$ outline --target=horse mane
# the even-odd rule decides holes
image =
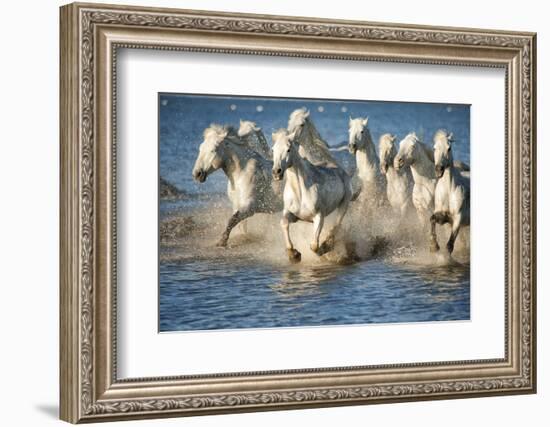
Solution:
[[[271,152],[265,136],[262,131],[261,128],[257,127],[255,122],[249,121],[241,121],[241,125],[239,129],[238,133],[242,141],[247,144],[248,148],[256,152],[266,159],[271,159]],[[249,131],[246,133],[243,132],[243,125],[249,125]]]
[[[423,151],[432,163],[435,162],[433,150],[429,149],[422,141],[418,140],[417,141],[418,145],[422,148]]]
[[[300,138],[300,144],[307,155],[308,159],[312,160],[316,163],[324,163],[338,165],[338,163],[331,153],[328,144],[323,140],[312,121],[307,117],[305,120],[305,125]],[[303,135],[303,131],[307,131],[308,135]]]
[[[294,110],[290,115],[289,118],[289,122],[291,122],[293,121],[299,116],[303,117],[304,122],[307,118],[308,113],[306,108],[304,107]]]
[[[219,143],[225,140],[235,143],[239,145],[244,145],[244,143],[239,136],[237,130],[233,126],[227,125],[223,125],[212,123],[209,127],[204,130],[203,135],[205,139],[206,139],[212,135],[214,135],[216,139]]]
[[[449,134],[447,130],[443,129],[439,129],[435,132],[434,137],[434,139],[439,137],[443,137],[448,138],[449,136]]]
[[[363,131],[367,131],[365,133],[365,137],[367,140],[368,147],[367,150],[371,152],[369,154],[374,158],[370,159],[376,163],[380,163],[377,155],[375,146],[369,129],[366,125]]]
[[[273,132],[273,141],[275,141],[281,135],[288,135],[288,130],[285,128],[280,128]]]
[[[262,130],[260,129],[256,131],[255,132],[255,133],[258,139],[259,146],[260,146],[264,156],[268,159],[271,159],[272,155],[266,138]]]

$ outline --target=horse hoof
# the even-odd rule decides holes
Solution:
[[[218,241],[216,244],[217,247],[221,247],[226,248],[227,246],[227,240],[221,239],[223,240]]]
[[[430,251],[433,253],[437,252],[441,249],[436,241],[432,241],[430,247]]]
[[[334,249],[335,242],[333,237],[328,237],[320,246],[316,252],[317,256],[321,256],[329,252]]]
[[[301,253],[295,249],[287,249],[287,252],[290,262],[295,263],[299,263],[301,260]]]

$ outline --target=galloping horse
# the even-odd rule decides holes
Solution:
[[[412,206],[411,194],[412,194],[413,179],[411,173],[410,168],[404,168],[398,171],[394,167],[394,160],[397,154],[397,150],[395,146],[396,136],[389,133],[384,133],[379,140],[380,166],[380,171],[386,178],[387,183],[386,186],[387,198],[393,210],[403,218],[408,209]]]
[[[434,167],[433,154],[418,138],[414,132],[407,135],[400,143],[399,150],[394,159],[394,167],[397,172],[406,167],[410,167],[414,182],[412,194],[412,200],[417,212],[420,221],[423,226],[427,228],[429,219],[433,213],[434,207],[434,196],[436,183],[437,179],[435,173]]]
[[[349,141],[348,146],[350,154],[355,155],[357,176],[360,183],[360,199],[365,201],[374,202],[378,205],[381,201],[385,185],[380,169],[380,164],[372,138],[368,126],[368,118],[358,118],[352,119],[350,116],[349,123]]]
[[[288,257],[291,262],[298,262],[302,259],[300,252],[296,250],[290,238],[289,225],[299,220],[313,222],[314,236],[310,246],[311,250],[320,256],[333,249],[335,235],[346,212],[352,196],[350,178],[348,174],[337,165],[315,164],[299,154],[300,145],[298,135],[298,128],[292,133],[282,129],[272,134],[273,146],[273,176],[275,180],[282,180],[285,176],[285,183],[283,195],[284,207],[281,221]],[[323,244],[319,243],[320,236],[324,223],[325,218],[336,210],[336,221]]]
[[[199,153],[193,169],[193,178],[202,183],[213,172],[219,169],[223,170],[228,179],[227,193],[232,205],[233,213],[220,240],[216,245],[226,247],[232,229],[240,222],[256,213],[273,213],[282,210],[282,200],[275,190],[271,176],[272,162],[266,159],[248,146],[238,135],[234,128],[213,124],[204,131],[204,141],[200,144]]]
[[[437,184],[435,190],[435,207],[434,214],[430,217],[431,225],[431,243],[430,248],[432,252],[438,251],[439,247],[435,233],[436,223],[441,225],[447,223],[451,224],[451,234],[446,246],[449,254],[453,253],[455,240],[462,225],[470,225],[470,181],[469,174],[462,173],[454,166],[452,152],[452,147],[453,135],[443,130],[439,130],[435,133],[434,140],[434,149],[435,173],[438,178]]]

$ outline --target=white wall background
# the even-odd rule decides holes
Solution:
[[[0,317],[2,348],[0,352],[0,396],[2,425],[57,426],[58,382],[58,195],[58,6],[62,3],[56,0],[7,2],[2,6],[0,86],[0,260]],[[541,118],[550,116],[550,103],[546,76],[550,75],[550,30],[547,25],[544,3],[533,0],[488,2],[465,0],[459,2],[423,1],[406,1],[360,2],[351,0],[321,1],[280,0],[273,2],[234,0],[173,0],[151,1],[134,0],[132,4],[305,16],[533,31],[538,31],[538,118],[539,159],[538,244],[539,261],[538,282],[539,319],[538,323],[539,393],[535,395],[290,411],[131,422],[124,425],[242,426],[273,425],[397,425],[404,422],[413,426],[455,426],[493,424],[501,427],[521,424],[531,426],[546,425],[550,400],[550,377],[547,369],[550,351],[550,340],[548,336],[550,294],[547,289],[550,268],[544,259],[550,255],[549,225],[541,219],[550,217],[550,197],[546,190],[550,184],[550,169],[544,166],[550,159],[550,149],[546,142],[550,127]]]

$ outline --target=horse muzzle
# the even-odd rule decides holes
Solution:
[[[355,155],[355,154],[357,150],[357,145],[355,144],[349,144],[348,147],[349,152],[353,155]]]
[[[194,171],[193,174],[193,178],[197,181],[201,183],[205,182],[207,175],[205,171],[201,169],[202,170]]]
[[[435,173],[437,178],[441,178],[443,176],[445,168],[443,166],[437,165],[435,167]]]
[[[279,181],[282,180],[283,176],[283,172],[281,168],[277,168],[279,169],[273,169],[272,172],[272,176],[275,181]]]

